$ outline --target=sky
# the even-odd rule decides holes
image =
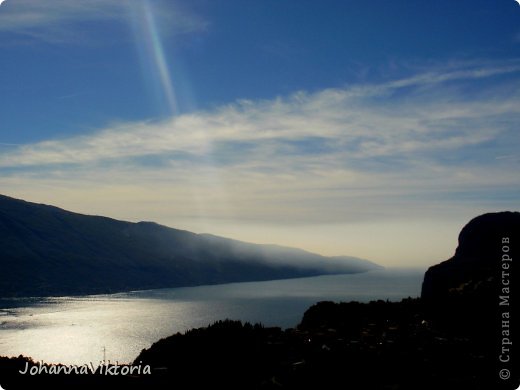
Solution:
[[[153,221],[172,227],[254,242],[292,246],[327,255],[348,255],[369,259],[385,266],[425,267],[447,259],[455,252],[459,230],[472,218],[487,212],[520,209],[520,5],[514,0],[365,1],[244,0],[5,0],[0,6],[0,194],[53,205],[74,211],[132,221]]]

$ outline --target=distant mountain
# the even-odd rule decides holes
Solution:
[[[105,293],[143,289],[278,279],[330,274],[362,272],[382,267],[368,261],[349,257],[329,258],[301,250],[271,245],[256,245],[205,234],[198,234],[170,228],[149,222],[131,223],[98,216],[88,216],[67,211],[51,206],[31,203],[0,195],[0,297],[65,295]]]

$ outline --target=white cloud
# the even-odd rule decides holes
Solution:
[[[356,224],[379,223],[412,220],[429,220],[432,227],[437,219],[449,219],[452,230],[454,217],[468,218],[482,212],[515,207],[520,188],[518,180],[518,160],[502,157],[516,156],[520,141],[517,128],[520,114],[519,84],[511,79],[503,83],[493,77],[520,71],[510,65],[432,72],[382,84],[329,89],[315,93],[300,92],[286,98],[260,101],[243,101],[216,109],[178,116],[166,121],[116,124],[92,134],[3,149],[0,155],[0,186],[13,196],[55,204],[71,209],[132,220],[147,219],[174,226],[223,234],[241,231],[237,226],[250,226],[249,233],[261,226],[271,226],[277,233],[283,225],[303,232],[303,226],[342,226],[350,233]],[[352,252],[342,247],[338,237],[336,252],[364,256],[362,252]],[[404,233],[388,228],[387,243]],[[319,245],[311,245],[311,234],[306,231],[310,249],[316,250]],[[370,238],[366,239],[358,248],[370,247]],[[234,237],[250,240],[246,233]],[[276,237],[271,242],[289,243]]]
[[[0,32],[9,32],[21,35],[36,40],[58,43],[78,42],[85,39],[88,35],[96,33],[96,29],[86,29],[81,27],[81,23],[104,22],[114,24],[114,22],[127,23],[135,23],[143,12],[143,7],[157,7],[155,14],[164,33],[187,33],[201,31],[207,27],[207,23],[200,17],[189,12],[184,8],[180,7],[178,2],[151,2],[147,0],[44,0],[14,0],[5,4],[0,11]]]
[[[280,159],[300,165],[325,164],[326,159],[337,161],[333,164],[340,169],[346,168],[343,162],[384,157],[409,156],[417,158],[419,153],[449,152],[494,140],[510,129],[519,114],[518,105],[519,95],[498,94],[473,98],[451,89],[444,96],[442,81],[478,78],[511,72],[513,68],[507,67],[437,75],[418,76],[377,86],[331,89],[312,94],[300,92],[289,97],[262,101],[243,101],[214,110],[183,115],[161,122],[140,122],[115,124],[96,133],[62,140],[52,140],[20,147],[0,156],[0,167],[39,166],[53,164],[80,164],[155,156],[177,161],[183,157],[204,164],[207,158],[226,159],[236,166],[276,167]],[[412,88],[400,96],[398,91],[404,86]],[[425,84],[436,84],[433,89],[422,90]]]

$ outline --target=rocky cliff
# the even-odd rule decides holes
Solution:
[[[512,260],[502,261],[502,257],[512,259],[518,251],[520,232],[520,212],[501,212],[484,214],[473,219],[459,233],[458,246],[452,258],[429,268],[425,274],[421,296],[425,301],[440,300],[444,301],[463,297],[468,298],[472,296],[479,299],[492,295],[496,299],[500,291],[502,278],[502,271],[508,271],[508,267],[512,267]]]

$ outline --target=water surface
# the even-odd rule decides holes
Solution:
[[[210,286],[151,290],[116,294],[79,297],[66,297],[35,299],[0,300],[0,356],[30,356],[34,359],[57,363],[72,364],[98,363],[102,358],[105,347],[107,360],[126,362],[133,361],[140,351],[160,339],[191,328],[205,326],[217,320],[226,318],[252,322],[260,322],[267,326],[294,327],[299,323],[305,310],[314,303],[325,300],[366,302],[377,299],[399,300],[406,297],[419,296],[424,270],[401,270],[392,269],[351,275],[335,275],[261,282],[236,283]]]

